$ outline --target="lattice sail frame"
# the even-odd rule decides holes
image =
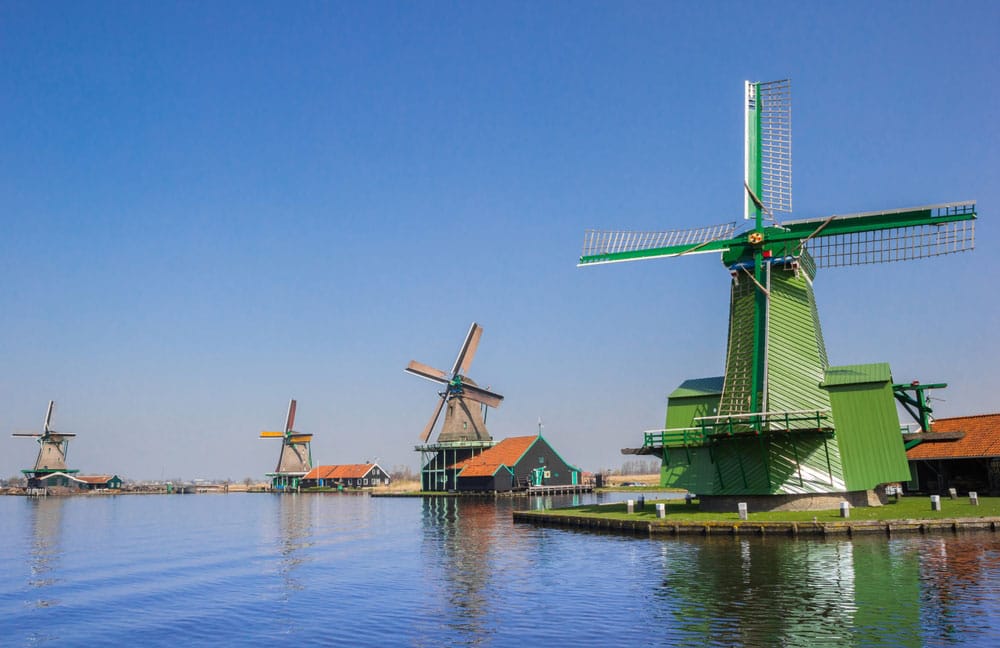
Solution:
[[[747,186],[753,188],[769,213],[792,213],[792,180],[791,85],[790,78],[776,81],[756,83],[746,82],[746,101],[745,126],[746,141],[745,158],[745,181]],[[752,202],[746,199],[744,217],[749,220],[754,217]]]
[[[682,245],[696,245],[731,238],[736,228],[736,222],[696,228],[661,231],[656,232],[587,230],[584,239],[582,257],[597,257],[605,255],[628,253],[637,253]],[[699,253],[696,248],[684,253],[692,254]],[[594,261],[591,263],[609,263],[617,261]],[[676,256],[672,254],[650,255],[653,256]],[[717,248],[705,252],[718,252]]]
[[[907,261],[974,250],[975,238],[975,220],[960,220],[900,227],[880,230],[811,237],[802,242],[802,250],[810,253],[818,268],[838,267]],[[975,201],[968,201],[928,206],[934,218],[963,215],[975,213]],[[826,221],[890,214],[895,212],[867,212],[858,214],[831,217]],[[810,221],[797,221],[793,224],[812,222],[823,223],[823,219]],[[896,210],[897,214],[908,210]]]

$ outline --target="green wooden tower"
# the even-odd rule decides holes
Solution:
[[[909,260],[970,250],[974,242],[975,203],[971,201],[803,220],[778,220],[791,212],[791,94],[789,80],[762,83],[746,82],[744,228],[735,223],[663,232],[587,231],[580,266],[718,252],[731,275],[728,338],[724,376],[687,380],[669,396],[665,428],[645,433],[643,447],[622,452],[662,456],[662,485],[688,489],[725,507],[729,497],[763,496],[754,506],[809,508],[847,499],[857,504],[872,503],[877,485],[909,480],[889,366],[884,363],[838,367],[829,366],[812,285],[818,268]]]

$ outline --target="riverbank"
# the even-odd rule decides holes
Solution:
[[[629,513],[625,502],[535,511],[514,511],[514,522],[550,526],[559,526],[662,536],[695,535],[805,535],[822,536],[833,535],[878,534],[889,536],[900,533],[958,532],[968,530],[996,532],[1000,526],[1000,498],[980,498],[977,506],[966,499],[942,499],[941,511],[933,511],[928,497],[903,497],[882,507],[850,508],[850,518],[841,518],[839,510],[748,513],[746,520],[741,520],[738,513],[700,512],[697,500],[648,500],[641,509],[636,505],[633,513]],[[656,504],[664,504],[666,515],[662,518],[657,517]]]

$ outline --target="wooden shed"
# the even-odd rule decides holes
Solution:
[[[562,486],[576,485],[580,483],[581,473],[580,469],[566,462],[542,435],[510,437],[476,456],[453,465],[457,470],[456,491],[503,492],[541,485]]]
[[[386,486],[390,484],[391,479],[387,472],[375,463],[317,466],[310,471],[302,478],[301,485],[304,488],[324,487],[328,488],[341,486],[355,488],[362,488],[378,486]]]
[[[96,490],[100,489],[117,490],[121,489],[122,482],[121,478],[116,475],[79,475],[75,478],[82,482],[80,488],[86,490]]]
[[[950,488],[955,488],[960,492],[976,491],[981,494],[1000,494],[1000,413],[937,419],[932,423],[930,432],[917,435],[916,444],[911,445],[906,452],[912,479],[906,486],[908,491],[944,494]]]

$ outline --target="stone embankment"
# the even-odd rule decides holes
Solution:
[[[787,536],[845,536],[878,534],[889,536],[905,533],[930,533],[972,531],[985,531],[996,532],[1000,527],[1000,517],[939,519],[911,519],[872,521],[805,522],[721,521],[705,522],[658,520],[654,521],[554,514],[544,511],[517,511],[513,513],[513,521],[538,525],[582,528],[623,533],[656,536],[675,536],[686,535],[709,536],[750,536],[754,535]]]

